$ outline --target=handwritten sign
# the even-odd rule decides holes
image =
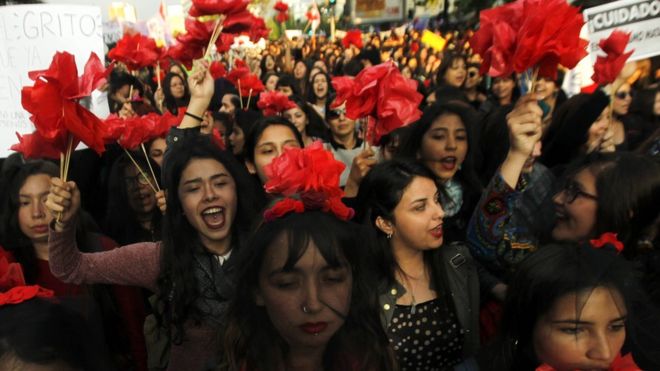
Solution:
[[[35,129],[29,119],[29,114],[21,106],[21,90],[23,86],[34,84],[28,77],[28,71],[46,69],[57,51],[66,51],[75,55],[80,74],[91,51],[103,58],[104,48],[101,9],[97,6],[61,5],[41,5],[0,6],[0,157],[5,157],[11,153],[8,147],[17,142],[15,132],[30,133]]]

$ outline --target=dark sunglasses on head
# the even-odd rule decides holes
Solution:
[[[334,109],[331,109],[329,113],[329,116],[332,117],[338,117],[342,115],[343,113],[345,116],[346,112],[346,109],[344,108],[338,108]]]
[[[468,73],[468,77],[472,78],[476,76],[477,76],[478,73],[475,71],[469,71]]]
[[[628,91],[620,91],[622,92],[617,92],[615,95],[616,98],[620,99],[624,99],[628,97],[632,97],[632,92]]]

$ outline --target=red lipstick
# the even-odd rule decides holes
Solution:
[[[305,332],[309,334],[317,334],[325,330],[328,326],[327,322],[319,322],[315,323],[306,323],[300,326],[299,327]]]

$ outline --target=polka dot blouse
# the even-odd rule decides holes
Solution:
[[[450,369],[462,360],[463,329],[462,331],[453,310],[449,309],[445,301],[437,299],[417,304],[413,312],[412,306],[397,304],[388,331],[388,336],[395,352],[401,371],[442,370]]]

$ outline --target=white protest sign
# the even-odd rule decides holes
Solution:
[[[61,5],[39,5],[0,6],[0,157],[5,157],[11,153],[9,147],[18,141],[14,132],[29,133],[35,131],[28,114],[21,106],[21,88],[34,83],[28,77],[28,71],[47,69],[56,51],[66,51],[75,55],[79,73],[80,75],[91,52],[95,52],[103,60],[104,51],[101,9],[97,6]]]
[[[650,57],[660,54],[660,0],[622,0],[591,8],[585,9],[583,13],[588,26],[589,52],[593,63],[599,50],[598,44],[600,40],[608,37],[614,29],[630,32],[631,37],[626,50],[636,49],[629,60],[633,61]]]

